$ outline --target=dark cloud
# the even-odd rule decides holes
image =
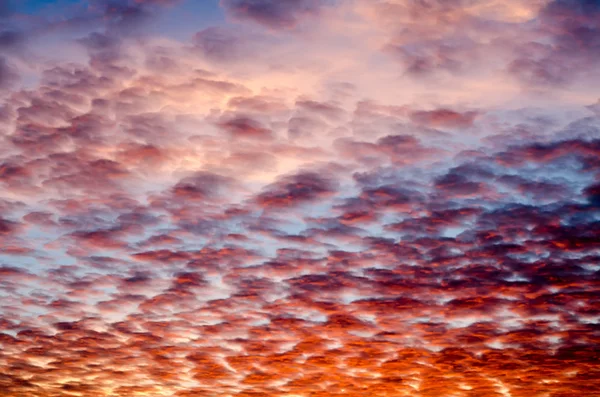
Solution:
[[[0,49],[3,49],[5,51],[9,51],[17,49],[25,40],[25,36],[23,32],[15,30],[4,30],[0,32]],[[0,7],[0,16],[3,10]]]
[[[296,105],[302,109],[310,113],[319,115],[327,119],[336,120],[340,119],[343,116],[344,112],[340,107],[330,103],[320,103],[315,101],[309,100],[300,100],[302,101],[297,101]]]
[[[468,178],[463,175],[456,173],[449,173],[442,177],[438,178],[435,182],[435,186],[439,191],[448,193],[452,195],[467,196],[481,194],[485,188],[483,184],[479,182],[470,181]]]
[[[386,51],[399,59],[405,66],[406,73],[412,76],[419,77],[426,77],[432,74],[440,71],[451,72],[460,72],[463,67],[463,62],[453,48],[442,44],[423,43],[410,49],[403,46],[390,45],[386,47]]]
[[[540,24],[540,32],[548,38],[542,43],[538,41],[526,43],[519,53],[519,57],[509,65],[509,71],[526,83],[534,86],[549,87],[565,85],[594,70],[600,59],[597,54],[600,47],[600,8],[597,1],[581,0],[553,0],[542,9],[539,16]]]
[[[366,164],[372,165],[384,163],[387,160],[394,164],[403,165],[418,163],[435,155],[440,153],[439,149],[426,147],[422,145],[419,139],[411,135],[405,134],[399,135],[388,135],[380,138],[374,143],[361,141],[357,141],[347,138],[342,138],[336,141],[334,147],[339,150],[342,155],[346,157],[353,158]]]
[[[194,175],[184,178],[170,190],[174,197],[179,197],[186,200],[203,200],[213,198],[223,193],[223,189],[230,185],[232,181],[228,178],[215,174],[204,172],[199,172]]]
[[[16,85],[19,79],[19,75],[15,67],[10,64],[5,57],[0,57],[0,90],[5,90],[11,88]]]
[[[291,207],[300,204],[315,202],[328,196],[335,192],[336,184],[330,177],[314,172],[307,172],[309,171],[283,177],[271,185],[266,187],[264,191],[257,196],[256,200],[259,205],[266,208],[280,208]]]
[[[232,138],[237,138],[258,139],[260,140],[272,138],[272,131],[267,128],[258,121],[252,118],[244,116],[236,116],[223,121],[219,125],[222,129],[231,135]]]
[[[95,51],[106,50],[114,48],[118,44],[118,40],[114,37],[110,37],[105,34],[97,32],[91,32],[88,36],[83,38],[78,41],[89,49]]]
[[[240,34],[235,31],[219,27],[209,27],[195,34],[193,40],[195,47],[205,56],[209,59],[217,61],[229,61],[236,60],[245,55],[249,55],[248,50],[249,43]]]
[[[430,111],[416,111],[411,113],[410,117],[412,121],[418,124],[422,124],[436,128],[456,128],[463,129],[472,127],[474,122],[478,115],[478,112],[474,111],[470,111],[462,113],[447,109],[438,109]]]
[[[248,20],[276,30],[293,28],[304,19],[318,14],[322,7],[329,3],[324,0],[282,0],[278,1],[272,0],[222,0],[222,4],[226,11],[236,18],[242,20]]]
[[[161,12],[161,8],[173,5],[181,0],[135,0],[131,1],[109,0],[92,0],[91,3],[93,8],[99,11],[101,20],[106,27],[108,31],[112,31],[120,34],[133,32],[156,17],[157,13]]]

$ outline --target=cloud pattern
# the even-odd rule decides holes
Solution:
[[[46,4],[62,18],[0,1],[0,17],[8,28],[0,32],[0,291],[0,387],[4,396],[64,397],[69,396],[242,396],[346,396],[563,397],[600,395],[600,116],[597,93],[600,3],[587,0],[383,0],[315,1],[221,0],[222,21],[199,22],[185,41],[166,17],[188,11],[186,2],[121,0]]]

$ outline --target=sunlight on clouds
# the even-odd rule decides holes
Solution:
[[[600,115],[594,82],[600,81],[598,45],[600,7],[595,1],[573,0],[216,0],[209,6],[174,0],[95,0],[90,8],[77,1],[49,2],[42,12],[14,1],[0,9],[0,119],[0,367],[0,388],[6,397],[145,397],[339,397],[343,396],[564,397],[600,394],[597,366],[597,300],[600,185]]]

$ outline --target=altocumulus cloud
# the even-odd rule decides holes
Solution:
[[[0,3],[0,253],[0,388],[8,397],[265,396],[350,396],[563,397],[600,395],[600,118],[598,92],[599,2],[579,0],[438,0],[214,0],[214,15],[192,2],[161,0],[103,1]],[[194,22],[181,16],[198,13]]]

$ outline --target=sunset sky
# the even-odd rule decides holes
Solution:
[[[600,0],[0,0],[0,397],[600,397]]]

